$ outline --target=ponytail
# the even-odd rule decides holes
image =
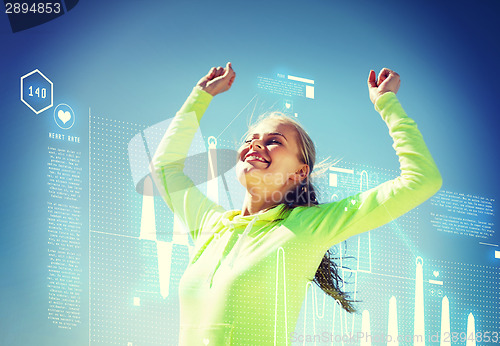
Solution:
[[[359,302],[351,299],[347,293],[343,292],[341,288],[343,281],[338,272],[339,268],[335,261],[340,257],[332,257],[331,250],[327,250],[318,268],[312,281],[318,285],[326,294],[337,300],[346,311],[351,313],[356,311],[352,303]],[[279,218],[281,219],[296,207],[301,206],[305,206],[318,205],[319,203],[317,199],[314,187],[308,177],[295,188],[290,191],[285,195],[284,202],[285,202]]]

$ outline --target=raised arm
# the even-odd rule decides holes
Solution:
[[[441,176],[431,155],[415,122],[406,115],[395,94],[400,86],[399,75],[388,69],[383,69],[377,81],[374,72],[370,71],[368,82],[371,99],[375,107],[387,125],[394,142],[393,146],[399,158],[401,174],[395,179],[385,182],[374,188],[337,202],[328,203],[313,207],[301,207],[295,208],[289,218],[290,222],[289,227],[297,227],[297,229],[309,229],[312,241],[322,244],[327,248],[336,244],[354,235],[376,228],[389,222],[409,211],[425,201],[433,195],[440,189],[442,182]]]
[[[203,115],[214,96],[229,89],[234,81],[235,75],[230,63],[225,67],[212,68],[208,74],[200,79],[183,105],[171,122],[156,151],[150,164],[150,171],[159,191],[169,207],[182,221],[195,241],[199,236],[203,225],[219,215],[224,209],[206,197],[183,172],[185,160],[190,146]]]

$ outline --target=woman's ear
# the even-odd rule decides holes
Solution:
[[[298,183],[306,179],[310,172],[309,173],[310,169],[309,166],[306,164],[302,164],[296,171],[294,177],[295,182]]]

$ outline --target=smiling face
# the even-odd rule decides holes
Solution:
[[[262,121],[255,127],[251,129],[247,138],[238,151],[238,161],[236,167],[236,171],[239,181],[252,195],[259,194],[266,197],[273,196],[273,200],[283,195],[308,175],[309,167],[299,159],[301,151],[296,128],[291,124],[271,118]]]

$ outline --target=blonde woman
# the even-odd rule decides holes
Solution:
[[[335,265],[329,257],[328,248],[355,235],[378,227],[389,222],[419,205],[438,191],[442,182],[440,174],[413,120],[406,115],[396,97],[400,82],[399,74],[384,68],[376,78],[375,71],[370,71],[368,81],[369,97],[389,128],[400,163],[401,176],[371,189],[337,202],[318,204],[310,178],[315,162],[315,149],[310,137],[297,122],[286,116],[274,114],[261,120],[249,130],[247,138],[238,150],[237,177],[246,190],[242,210],[226,210],[203,195],[183,172],[183,163],[202,116],[214,96],[230,89],[236,75],[229,62],[225,67],[212,68],[198,83],[171,123],[152,160],[151,171],[166,203],[183,222],[194,241],[194,253],[180,283],[180,345],[286,345],[294,331],[304,298],[306,285],[313,280],[329,295],[340,302],[347,311],[355,311],[352,301],[341,291]]]

